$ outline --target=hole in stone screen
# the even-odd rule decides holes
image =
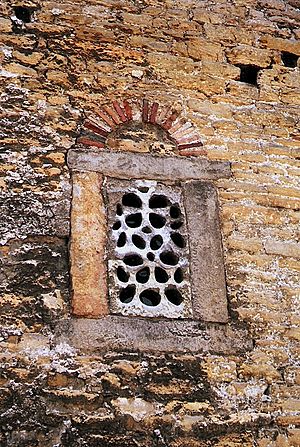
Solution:
[[[192,318],[189,264],[188,237],[183,197],[180,186],[162,184],[158,182],[141,180],[133,181],[106,179],[106,187],[108,206],[108,220],[109,232],[108,257],[110,308],[112,313],[150,317],[187,318]]]

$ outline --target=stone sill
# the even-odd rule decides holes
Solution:
[[[200,353],[233,354],[253,349],[253,344],[246,329],[235,328],[233,325],[227,324],[205,323],[192,320],[170,320],[162,319],[158,320],[133,317],[127,317],[110,315],[99,319],[78,319],[62,320],[57,323],[56,330],[55,343],[66,343],[78,350],[86,353],[91,352],[105,352],[109,350],[127,352],[133,351],[137,352],[190,353]]]

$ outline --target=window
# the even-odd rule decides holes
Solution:
[[[226,322],[228,318],[225,282],[216,190],[211,180],[230,174],[229,163],[211,162],[203,159],[180,157],[163,157],[150,155],[102,151],[87,151],[79,148],[70,151],[68,161],[75,173],[73,177],[74,186],[73,201],[71,257],[74,292],[74,314],[96,317],[106,314],[135,315],[150,317],[189,318],[209,321]]]
[[[61,324],[62,337],[68,337],[71,344],[84,349],[110,349],[156,351],[194,351],[234,352],[252,347],[245,331],[228,324],[228,312],[217,193],[214,181],[220,178],[230,176],[230,164],[196,157],[168,156],[107,150],[104,143],[98,141],[94,144],[89,135],[87,151],[82,140],[68,155],[68,164],[71,170],[73,186],[70,253],[73,294],[73,319]]]

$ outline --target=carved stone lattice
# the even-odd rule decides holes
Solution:
[[[191,302],[191,294],[189,280],[189,263],[186,221],[181,188],[173,185],[169,186],[154,181],[138,180],[133,182],[108,179],[107,184],[107,189],[109,208],[109,221],[110,233],[108,266],[110,282],[110,306],[112,312],[127,315],[137,315],[151,317],[188,318],[192,317]]]

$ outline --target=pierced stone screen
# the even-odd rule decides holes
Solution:
[[[192,317],[191,304],[191,294],[189,282],[189,259],[186,220],[181,188],[173,185],[169,186],[153,181],[138,180],[134,181],[123,181],[112,179],[107,179],[108,220],[110,231],[108,255],[110,306],[113,313],[125,315],[137,315],[151,317],[188,318]]]

